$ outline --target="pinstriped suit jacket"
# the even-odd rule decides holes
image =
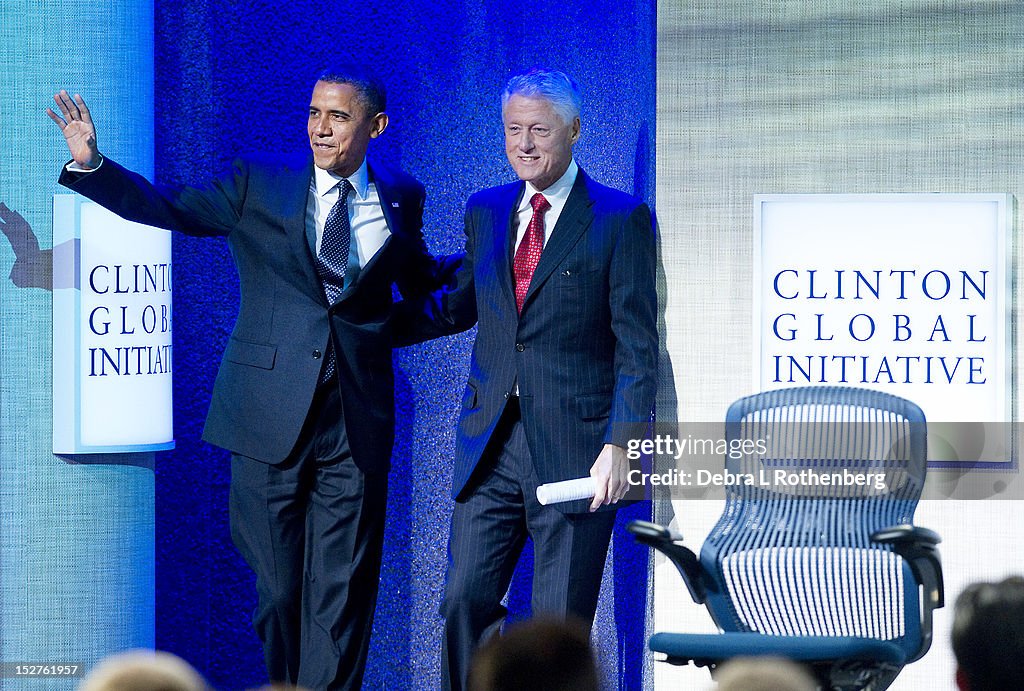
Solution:
[[[540,483],[585,477],[606,442],[625,447],[629,438],[643,435],[655,398],[658,343],[656,320],[656,251],[650,211],[641,200],[596,183],[581,170],[557,223],[550,233],[526,297],[521,315],[517,315],[512,278],[513,215],[525,186],[521,182],[482,191],[469,198],[465,219],[466,255],[454,286],[432,305],[434,330],[414,336],[421,339],[468,327],[475,318],[479,326],[458,427],[453,493],[458,498],[481,459],[513,387],[518,382],[522,420]],[[557,505],[567,512],[585,511],[589,501]]]

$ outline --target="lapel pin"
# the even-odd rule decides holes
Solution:
[[[393,207],[391,208],[399,208],[399,203],[397,202],[392,202],[391,206]]]

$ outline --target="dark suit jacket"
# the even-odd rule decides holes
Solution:
[[[98,170],[89,174],[62,173],[60,183],[131,220],[193,235],[226,236],[239,273],[241,299],[238,317],[222,360],[207,417],[204,440],[231,451],[269,463],[281,462],[291,453],[311,404],[332,331],[338,355],[338,375],[348,440],[355,462],[365,471],[385,471],[389,466],[394,434],[394,409],[391,326],[392,284],[397,282],[404,295],[416,295],[435,289],[436,266],[426,251],[421,231],[424,188],[411,177],[371,163],[371,170],[391,236],[332,307],[327,304],[306,235],[306,210],[313,165],[308,162],[294,166],[236,161],[230,174],[203,188],[159,189],[107,158]]]
[[[401,330],[399,340],[415,340],[465,328],[478,318],[478,331],[458,428],[453,490],[456,499],[463,492],[492,435],[514,385],[518,381],[522,421],[541,484],[587,476],[605,442],[625,447],[629,439],[642,436],[650,419],[656,391],[656,362],[658,353],[655,239],[649,209],[640,200],[597,183],[581,171],[555,227],[551,231],[527,293],[522,314],[517,316],[512,277],[513,215],[525,187],[522,182],[485,190],[470,197],[466,213],[466,255],[454,286],[429,305],[424,322]],[[562,511],[583,511],[588,501],[557,505]]]

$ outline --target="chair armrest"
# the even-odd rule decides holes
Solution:
[[[933,531],[925,528],[908,524],[891,526],[877,530],[870,536],[873,541],[888,544],[912,543],[918,545],[936,545],[941,541],[941,537]]]
[[[936,546],[941,540],[940,535],[926,528],[905,524],[881,529],[871,535],[872,540],[879,543],[892,545],[894,552],[905,560],[923,590],[924,600],[921,614],[922,646],[917,655],[908,662],[916,660],[923,656],[930,647],[932,636],[932,610],[944,607],[944,581],[940,556]]]
[[[666,527],[646,521],[634,520],[627,525],[627,530],[633,534],[638,541],[664,554],[674,565],[681,576],[694,602],[698,604],[704,604],[706,600],[706,592],[704,571],[696,554],[687,547],[675,543],[682,540],[682,536],[671,531]]]
[[[870,536],[872,540],[879,543],[892,545],[894,551],[908,562],[919,583],[925,587],[925,593],[932,609],[944,607],[944,586],[940,556],[936,546],[942,540],[938,534],[928,529],[907,524],[881,528]]]

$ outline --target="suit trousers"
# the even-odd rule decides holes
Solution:
[[[263,647],[269,679],[314,689],[360,689],[365,668],[379,581],[386,507],[387,473],[365,474],[357,467],[347,449],[336,378],[320,387],[295,449],[283,463],[271,465],[233,453],[230,495],[230,519],[233,542],[256,575],[258,603],[252,620]]]
[[[564,514],[554,507],[541,505],[535,496],[538,482],[515,396],[511,397],[468,491],[455,503],[449,543],[449,571],[441,612],[445,619],[441,669],[446,689],[465,690],[474,651],[491,636],[499,634],[508,610],[502,605],[527,537],[534,542],[534,566],[531,605],[533,614],[577,618],[591,625],[595,614],[609,542],[615,518],[615,510],[581,514]]]

